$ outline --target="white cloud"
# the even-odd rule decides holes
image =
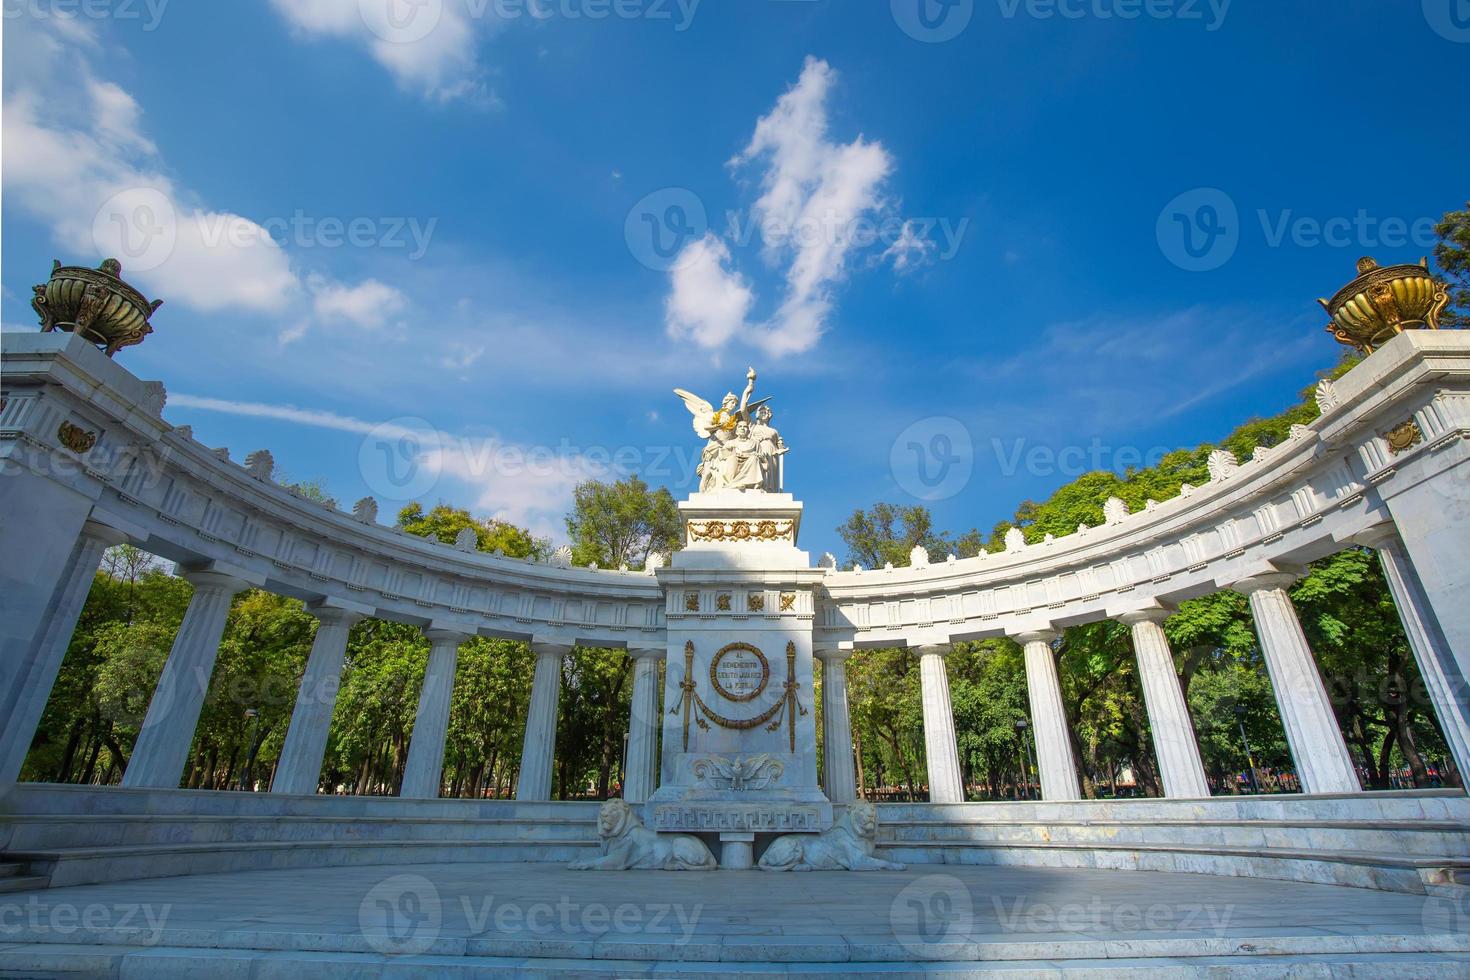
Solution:
[[[736,273],[725,268],[731,258],[728,246],[712,233],[687,246],[671,273],[671,290],[666,302],[668,332],[677,339],[685,337],[706,348],[717,349],[723,347],[744,328],[755,297],[747,283]]]
[[[908,271],[925,263],[933,251],[938,247],[935,241],[922,237],[917,231],[916,222],[909,221],[904,223],[900,237],[884,252],[882,257],[892,261],[895,270],[901,272]]]
[[[299,35],[314,39],[327,38],[347,41],[363,48],[404,87],[441,101],[464,99],[495,102],[483,81],[475,50],[475,29],[468,15],[470,8],[456,0],[271,0],[271,4]],[[478,17],[479,23],[498,23],[492,18]]]
[[[279,421],[366,436],[412,439],[421,449],[417,462],[435,477],[424,496],[435,500],[442,495],[445,479],[459,484],[477,516],[498,518],[526,528],[539,536],[565,536],[564,515],[570,510],[576,485],[588,479],[604,479],[614,475],[609,465],[581,453],[507,442],[493,436],[484,438],[466,437],[395,422],[377,423],[325,410],[305,409],[291,405],[231,400],[177,393],[169,396],[170,409],[184,408]]]
[[[772,111],[758,120],[749,145],[730,162],[734,168],[766,161],[761,180],[762,193],[752,208],[762,236],[762,254],[769,265],[785,268],[785,294],[773,317],[763,325],[745,322],[754,297],[744,280],[732,269],[729,250],[710,237],[689,244],[672,269],[666,323],[671,337],[688,337],[701,346],[717,350],[739,334],[773,354],[809,351],[820,340],[833,306],[833,288],[843,280],[850,256],[865,245],[865,225],[885,208],[882,187],[894,166],[884,146],[860,137],[845,145],[830,140],[826,101],[838,74],[824,61],[808,57],[798,82],[780,97]],[[911,242],[892,255],[896,264],[910,260],[915,247]]]
[[[353,286],[332,282],[318,275],[308,277],[308,286],[312,293],[312,306],[317,317],[322,323],[347,322],[356,326],[371,329],[380,329],[407,307],[407,299],[401,291],[371,278]]]

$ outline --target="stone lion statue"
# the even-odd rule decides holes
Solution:
[[[623,799],[610,799],[602,804],[599,816],[599,833],[601,840],[601,856],[569,865],[571,870],[630,870],[711,871],[717,869],[718,861],[702,841],[690,835],[659,834],[644,827],[642,821]]]
[[[771,871],[849,870],[856,871],[905,870],[904,864],[883,860],[874,856],[877,821],[876,809],[871,803],[852,803],[830,829],[818,835],[788,835],[777,838],[768,848],[760,860],[761,869]]]

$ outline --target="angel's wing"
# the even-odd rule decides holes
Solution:
[[[713,433],[715,411],[711,404],[693,393],[680,389],[674,389],[674,393],[682,399],[686,408],[691,412],[694,431],[702,438],[709,439]]]

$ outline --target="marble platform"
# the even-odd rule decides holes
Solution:
[[[1470,972],[1470,908],[1464,901],[1299,883],[1136,872],[961,867],[874,874],[722,872],[718,876],[658,872],[600,875],[543,866],[464,863],[229,873],[62,888],[0,896],[0,976],[198,977],[371,976],[603,975],[610,976],[823,973],[1090,975],[1124,972],[1182,976],[1463,976]]]

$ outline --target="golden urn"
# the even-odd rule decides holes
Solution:
[[[1340,342],[1354,347],[1365,354],[1369,354],[1405,329],[1439,329],[1439,316],[1449,302],[1447,287],[1429,272],[1426,258],[1417,263],[1382,267],[1372,258],[1365,257],[1357,261],[1358,277],[1344,287],[1330,300],[1319,300],[1331,317],[1327,330]]]
[[[56,260],[48,283],[35,286],[32,305],[40,317],[42,333],[59,329],[75,333],[100,346],[110,358],[121,348],[140,343],[152,330],[149,320],[163,300],[149,301],[139,292],[121,279],[121,264],[115,259],[107,259],[96,269],[63,265]]]

